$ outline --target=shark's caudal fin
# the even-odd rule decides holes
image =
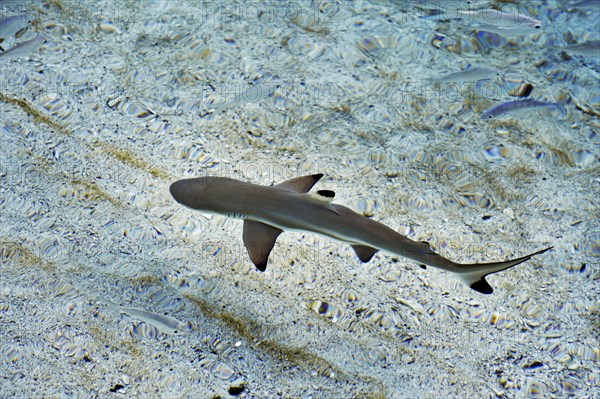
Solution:
[[[511,260],[500,262],[476,264],[455,264],[456,270],[454,271],[470,288],[483,294],[491,294],[494,290],[485,279],[487,275],[501,271],[512,267],[528,260],[534,256],[541,254],[553,248],[554,247],[550,247],[525,256]]]

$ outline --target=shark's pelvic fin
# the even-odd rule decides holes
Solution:
[[[243,238],[244,244],[253,263],[261,272],[266,270],[269,255],[275,243],[277,238],[282,232],[282,230],[257,221],[245,220],[243,227]]]
[[[361,262],[369,262],[376,252],[378,252],[378,249],[363,245],[352,245],[352,247]]]
[[[319,173],[320,174],[309,175],[296,178],[280,183],[275,187],[283,188],[300,193],[306,193],[322,178],[323,174]]]

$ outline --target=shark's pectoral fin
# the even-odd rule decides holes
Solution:
[[[275,243],[277,238],[283,231],[279,229],[262,223],[245,219],[243,229],[243,241],[251,260],[260,271],[265,271],[267,264],[269,255]]]
[[[352,245],[352,247],[359,259],[363,262],[369,262],[377,251],[379,250],[368,246],[360,245]]]
[[[324,174],[315,174],[313,175],[303,176],[286,181],[276,185],[276,187],[284,188],[293,191],[300,193],[307,193],[314,185]]]
[[[419,264],[419,267],[425,270],[426,269],[426,265],[424,264]]]

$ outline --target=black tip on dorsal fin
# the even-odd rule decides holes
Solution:
[[[481,278],[481,279],[477,281],[470,285],[470,288],[474,290],[483,294],[489,294],[493,293],[493,289],[485,279],[486,278]]]
[[[331,190],[318,190],[317,193],[322,196],[325,197],[330,198],[334,198],[335,196],[335,192]]]
[[[418,245],[423,252],[424,253],[429,254],[434,253],[432,252],[430,244],[426,241],[422,241],[418,242]]]
[[[276,185],[276,187],[284,188],[290,190],[300,193],[305,193],[309,191],[314,185],[317,182],[324,176],[320,172],[319,174],[309,175],[296,178],[286,181]]]

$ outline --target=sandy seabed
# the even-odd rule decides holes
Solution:
[[[416,1],[299,2],[57,1],[0,1],[2,17],[27,16],[22,29],[2,38],[4,51],[41,36],[44,42],[15,56],[0,54],[0,397],[281,398],[465,398],[596,397],[600,394],[599,339],[600,175],[599,171],[600,57],[568,46],[599,40],[599,11],[571,6],[578,2],[471,2],[473,10],[500,7],[504,12],[534,17],[543,23],[542,29],[489,32],[471,18],[457,19],[456,5],[441,9]],[[199,176],[223,176],[265,185],[312,173],[325,173],[317,187],[336,191],[335,201],[376,219],[416,241],[428,241],[436,252],[462,263],[513,259],[551,245],[554,249],[517,267],[488,277],[495,293],[485,296],[471,290],[453,275],[382,252],[362,265],[348,246],[310,233],[286,232],[277,241],[266,272],[257,272],[243,248],[241,222],[185,209],[172,199],[167,188],[174,180]],[[529,90],[531,98],[564,104],[566,116],[545,108],[491,120],[481,118],[482,112]],[[481,66],[497,72],[475,79],[467,72],[460,82],[448,82],[447,75]]]

